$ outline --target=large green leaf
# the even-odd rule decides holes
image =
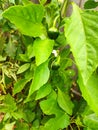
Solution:
[[[66,112],[71,115],[72,115],[73,105],[73,103],[72,103],[68,94],[63,92],[58,88],[58,103],[61,108]]]
[[[86,85],[84,85],[81,77],[80,77],[78,82],[83,96],[86,101],[88,102],[88,104],[95,113],[98,114],[98,74],[93,74],[88,81]]]
[[[50,72],[48,68],[48,62],[46,62],[37,67],[34,74],[34,78],[30,86],[30,88],[28,97],[32,95],[35,91],[39,89],[47,82],[49,78]]]
[[[33,50],[35,55],[36,61],[37,66],[46,61],[49,57],[53,49],[54,41],[54,40],[47,39],[41,40],[42,39],[37,39],[34,41]]]
[[[55,117],[48,120],[45,124],[43,129],[48,130],[56,130],[65,128],[70,124],[69,117],[62,109],[61,110],[57,103],[57,96],[55,92],[54,91],[48,96],[47,100],[44,100],[40,102],[40,106],[44,114],[45,113],[47,115],[55,115]]]
[[[77,65],[80,73],[82,75],[83,81],[86,84],[89,78],[98,65],[98,12],[89,10],[90,11],[84,11],[82,10],[77,6],[73,3],[73,12],[71,17],[66,21],[65,28],[65,35],[69,44],[70,44],[71,48],[73,54]]]
[[[98,116],[95,115],[95,114],[91,114],[89,115],[84,117],[83,121],[86,126],[94,130],[97,130],[98,128]]]
[[[14,24],[15,24],[17,28],[21,31],[21,33],[25,34],[25,35],[37,37],[39,36],[41,37],[45,34],[45,30],[41,22],[42,22],[42,21],[44,14],[44,10],[43,6],[35,4],[28,4],[30,5],[23,6],[19,5],[15,6],[13,6],[9,8],[3,12],[3,16],[8,19]]]

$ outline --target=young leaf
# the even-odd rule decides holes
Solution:
[[[51,85],[50,84],[46,84],[40,88],[37,93],[35,100],[38,100],[45,97],[46,96],[51,92]]]
[[[88,104],[95,113],[98,114],[98,75],[97,74],[93,74],[89,79],[86,85],[84,85],[81,76],[78,81],[82,94],[84,98],[87,102]]]
[[[50,73],[48,67],[48,62],[46,62],[37,67],[34,74],[34,78],[30,86],[29,93],[28,97],[27,98],[31,96],[35,91],[39,89],[48,81]]]
[[[7,18],[9,20],[14,24],[16,25],[16,26],[21,32],[22,33],[29,36],[37,37],[45,35],[45,29],[42,24],[42,22],[41,24],[44,14],[44,10],[43,6],[35,4],[28,4],[30,5],[23,6],[19,5],[17,6],[13,6],[9,8],[3,12],[3,17]]]
[[[82,10],[77,6],[73,3],[73,12],[71,18],[66,21],[65,28],[65,35],[69,44],[70,44],[71,48],[73,54],[77,65],[80,73],[82,75],[83,81],[86,84],[87,81],[96,68],[98,64],[98,22],[97,24],[98,18],[98,12],[89,10],[90,11],[84,11]],[[72,28],[75,27],[74,29]]]
[[[21,79],[17,81],[14,86],[13,92],[14,96],[15,94],[20,92],[24,87],[28,81],[25,79]]]
[[[33,50],[35,55],[36,61],[37,66],[41,64],[46,61],[49,57],[53,49],[54,41],[55,40],[46,39],[42,40],[40,39],[36,39],[34,42],[33,46]]]
[[[29,69],[30,65],[30,63],[25,63],[27,64],[22,64],[24,65],[20,66],[17,72],[17,74],[18,74],[22,73],[28,69]]]
[[[27,52],[26,53],[29,59],[33,57],[34,57],[33,44],[29,44],[27,48]]]
[[[67,95],[69,94],[63,93],[58,87],[58,103],[61,108],[70,115],[72,115],[73,103],[71,101],[69,96]]]
[[[20,92],[25,86],[33,77],[33,72],[32,71],[28,71],[25,75],[24,77],[26,78],[23,79],[19,79],[14,85],[13,92],[14,96],[15,94]]]

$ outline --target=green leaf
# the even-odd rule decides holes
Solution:
[[[29,93],[28,97],[30,97],[33,93],[39,89],[48,81],[50,73],[48,67],[48,62],[46,62],[37,67],[34,74],[34,78],[30,86]]]
[[[4,130],[13,130],[15,123],[16,122],[12,122],[12,123],[7,124],[4,126]]]
[[[60,45],[64,45],[64,47],[67,43],[64,33],[60,33],[56,40],[56,42]]]
[[[81,115],[83,117],[92,113],[93,113],[93,112],[90,107],[84,99],[82,98],[78,103],[77,101],[78,105],[76,103],[77,106],[76,107],[78,106],[78,111],[79,115]]]
[[[41,64],[46,61],[49,57],[53,49],[54,41],[55,40],[46,39],[42,40],[40,39],[36,39],[34,42],[33,46],[33,50],[35,55],[36,61],[37,66]]]
[[[30,62],[30,60],[27,55],[28,54],[20,54],[19,56],[19,60],[25,62]]]
[[[17,109],[15,101],[13,97],[9,94],[8,93],[5,97],[4,104],[7,105],[5,106],[9,108],[9,111],[13,111]]]
[[[45,0],[39,0],[40,4],[44,5],[47,1]]]
[[[31,4],[31,1],[27,0],[22,0],[22,2],[24,5]]]
[[[6,38],[0,34],[1,35],[0,38],[0,55],[4,54],[3,53],[4,47],[6,42]],[[0,9],[0,22],[2,18],[1,17],[1,13],[2,13]],[[3,27],[2,26],[2,28],[3,28]]]
[[[72,53],[73,53],[74,57],[80,73],[82,75],[83,81],[86,84],[89,78],[95,70],[98,65],[98,22],[97,24],[98,18],[98,12],[89,10],[90,11],[84,11],[82,10],[77,6],[73,3],[73,12],[71,18],[66,21],[65,28],[65,35],[69,44],[70,44]],[[74,29],[72,28],[75,27]]]
[[[84,85],[81,76],[78,81],[80,88],[80,89],[82,93],[82,95],[87,102],[88,104],[95,113],[98,114],[98,75],[97,74],[93,74],[89,79],[86,85]]]
[[[39,119],[35,119],[37,120],[34,120],[33,125],[35,128],[39,128]]]
[[[7,60],[6,59],[6,57],[2,57],[0,54],[0,62]]]
[[[15,45],[15,44],[10,41],[7,45],[6,43],[5,51],[8,56],[13,58],[14,57],[16,53],[16,49],[17,49]]]
[[[53,118],[51,118],[45,123],[44,128],[46,130],[57,130],[61,128],[61,129],[65,128],[69,125],[70,121],[69,122],[69,117],[63,110],[62,112],[62,108],[61,110],[58,105],[56,100],[57,96],[55,92],[54,91],[48,96],[47,100],[44,100],[40,102],[40,106],[44,114],[45,113],[47,115],[53,115],[54,113],[55,117]]]
[[[20,108],[19,106],[18,110],[10,114],[17,120],[22,119],[27,122],[29,123],[33,121],[35,118],[35,112],[32,112],[32,109],[27,108],[23,109],[25,108],[23,107]]]
[[[24,115],[23,111],[16,111],[12,113],[11,113],[14,118],[14,119],[18,120],[19,119],[24,119],[25,121],[24,117],[25,113]]]
[[[98,2],[95,2],[95,0],[89,0],[85,2],[84,7],[85,9],[89,9],[96,8],[98,6]]]
[[[88,127],[86,128],[85,126],[84,130],[94,130],[96,129],[92,129]]]
[[[53,90],[49,96],[48,96],[47,100],[44,100],[40,102],[40,106],[43,112],[47,115],[57,114],[57,111],[59,107],[58,108],[56,100],[57,96],[56,94]]]
[[[32,122],[35,118],[35,112],[30,111],[32,110],[28,110],[24,112],[26,112],[26,119],[28,122]]]
[[[8,113],[15,111],[17,108],[16,104],[13,97],[9,94],[8,93],[5,97],[4,102],[4,104],[0,105],[0,112],[4,112],[5,113],[10,112]]]
[[[15,6],[13,6],[9,8],[3,12],[3,17],[7,18],[9,20],[14,24],[16,25],[16,26],[21,32],[22,33],[29,36],[38,37],[40,36],[41,38],[44,34],[45,36],[45,29],[42,24],[42,22],[41,24],[44,14],[44,10],[43,6],[35,4],[28,4],[30,5],[23,6],[19,5]]]
[[[29,69],[30,65],[30,63],[26,63],[21,66],[19,68],[17,72],[17,74],[18,74],[22,73],[28,69]]]
[[[25,75],[25,78],[23,79],[18,80],[14,85],[13,92],[14,96],[17,92],[18,94],[25,86],[33,77],[33,72],[32,71],[28,71]]]
[[[27,123],[23,122],[17,121],[15,125],[16,125],[16,126],[15,130],[29,130],[29,125]]]
[[[15,0],[9,0],[10,3],[15,4]]]
[[[69,95],[63,92],[58,88],[58,100],[57,98],[59,106],[66,112],[70,115],[72,115],[73,105],[72,101],[70,99]]]
[[[63,112],[58,112],[58,116],[54,118],[51,119],[45,123],[44,130],[57,130],[67,128],[70,123],[69,118],[67,114]]]
[[[30,44],[31,46],[34,40],[33,38],[25,35],[22,36],[22,40],[23,42],[25,47],[28,49],[28,47]]]
[[[97,130],[98,128],[98,116],[95,115],[95,114],[91,114],[89,115],[84,117],[83,121],[85,125],[92,129]]]
[[[38,100],[45,97],[46,96],[51,92],[51,85],[50,84],[46,84],[40,88],[37,92],[37,94],[35,100]]]
[[[14,96],[15,94],[20,92],[24,87],[28,81],[25,79],[21,79],[17,81],[14,86],[13,92]]]
[[[27,53],[26,53],[29,59],[33,57],[34,57],[33,44],[29,44],[27,48]]]

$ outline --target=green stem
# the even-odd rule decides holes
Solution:
[[[68,4],[68,0],[64,0],[63,5],[62,3],[61,14],[61,18],[64,18],[66,16],[66,12]]]
[[[54,20],[53,25],[53,27],[56,27],[57,20],[59,17],[59,15],[57,15]]]
[[[73,130],[72,126],[70,124],[70,129]]]

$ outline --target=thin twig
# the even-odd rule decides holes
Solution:
[[[70,125],[71,130],[73,130],[72,126]]]
[[[76,95],[81,97],[81,94],[77,91],[75,89],[71,88],[71,91]]]

